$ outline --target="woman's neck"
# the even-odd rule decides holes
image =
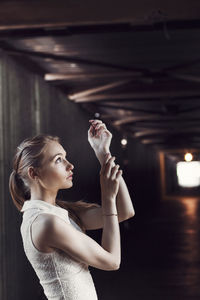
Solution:
[[[39,200],[44,201],[53,205],[56,205],[56,200],[57,192],[50,191],[44,190],[37,191],[31,190],[31,196],[30,201],[33,200]]]

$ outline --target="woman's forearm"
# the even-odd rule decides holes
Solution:
[[[119,188],[118,193],[116,199],[116,204],[119,217],[119,218],[124,219],[130,218],[131,217],[135,215],[135,211],[130,196],[127,186],[122,176],[121,176],[119,184]],[[99,152],[95,152],[98,159],[101,165],[103,164],[104,158],[106,154],[107,153],[111,151],[107,151],[106,150]],[[114,161],[113,164],[115,165]]]
[[[114,215],[108,216],[106,215],[113,214],[117,214],[116,201],[116,199],[112,201],[108,199],[102,199],[103,224],[103,230],[102,235],[101,246],[111,254],[111,258],[113,262],[114,269],[118,269],[120,265],[121,259],[121,249],[120,230],[118,220],[118,216]]]
[[[119,184],[119,188],[118,193],[116,199],[116,204],[118,212],[120,212],[120,214],[122,218],[126,218],[131,217],[135,215],[135,211],[130,196],[127,186],[122,176],[121,176]]]

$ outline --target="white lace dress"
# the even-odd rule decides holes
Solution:
[[[44,290],[44,293],[49,300],[98,300],[94,283],[89,269],[87,264],[75,260],[62,250],[57,249],[53,252],[49,253],[45,253],[37,250],[32,241],[30,227],[35,218],[40,214],[47,213],[53,214],[61,218],[68,223],[72,224],[76,229],[82,232],[82,230],[68,215],[68,211],[62,208],[40,200],[26,200],[21,210],[23,213],[23,220],[20,229],[25,253],[28,259],[36,273]]]

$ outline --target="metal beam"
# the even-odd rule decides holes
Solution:
[[[166,1],[154,0],[142,0],[136,3],[131,0],[115,1],[113,6],[113,1],[101,0],[102,1],[85,0],[84,2],[71,0],[72,1],[58,0],[47,0],[45,1],[5,1],[0,3],[0,30],[31,28],[38,28],[42,27],[49,28],[55,27],[100,24],[131,23],[132,25],[153,24],[157,22],[162,22],[178,20],[196,20],[200,19],[200,2],[195,0],[186,1],[178,0],[175,1],[171,0]]]
[[[140,138],[144,136],[149,136],[154,135],[158,136],[167,135],[171,136],[173,135],[180,134],[185,135],[183,134],[187,133],[185,134],[190,133],[194,135],[195,134],[199,134],[200,132],[200,128],[178,128],[180,129],[175,129],[172,131],[168,129],[154,129],[143,131],[133,133],[133,136],[137,138]]]
[[[138,115],[130,116],[126,117],[124,116],[123,118],[113,121],[113,125],[118,126],[134,122],[143,121],[152,121],[161,122],[165,123],[166,122],[170,123],[170,121],[174,122],[172,121],[182,122],[184,121],[183,116],[184,118],[184,114],[179,114],[174,116],[164,115],[156,115],[158,116],[152,115],[143,115],[142,114]],[[195,117],[193,113],[193,116],[190,117]],[[195,119],[197,120],[199,120],[200,119]],[[185,115],[188,116],[188,115],[189,114]],[[184,120],[187,121],[187,119]],[[195,120],[194,119],[190,119],[193,120]],[[171,121],[170,119],[171,117]]]
[[[71,100],[77,101],[80,98],[90,95],[100,92],[109,90],[122,85],[126,85],[126,84],[131,82],[132,80],[133,79],[129,79],[127,80],[123,80],[114,82],[101,86],[100,86],[86,90],[85,90],[81,92],[72,94],[68,94],[68,98]]]
[[[109,72],[93,73],[88,73],[70,74],[62,74],[46,73],[44,77],[45,80],[48,81],[58,81],[77,80],[86,79],[84,78],[91,79],[95,79],[104,78],[109,77],[107,78],[114,77],[121,77],[119,78],[126,77],[132,77],[130,78],[134,79],[134,76],[136,80],[141,74],[142,76],[142,72],[119,72],[111,72],[107,71]],[[145,79],[143,76],[142,79]]]
[[[156,98],[168,98],[181,97],[188,96],[186,97],[193,96],[198,96],[200,100],[200,89],[196,87],[197,88],[190,89],[185,87],[185,86],[179,89],[177,86],[177,90],[170,90],[170,85],[168,88],[166,84],[165,89],[166,90],[154,91],[150,90],[145,92],[144,91],[140,92],[126,93],[106,95],[105,94],[101,95],[95,95],[87,97],[80,98],[76,100],[75,101],[75,102],[80,103],[91,102],[95,102],[107,100],[106,102],[108,102],[111,100],[119,100],[123,101],[129,99],[133,100],[134,101],[141,101],[141,99],[152,101]]]
[[[7,54],[15,56],[32,57],[47,59],[51,59],[57,61],[68,62],[86,65],[90,65],[100,67],[105,67],[103,68],[118,70],[137,73],[137,75],[149,75],[150,73],[147,69],[143,68],[139,68],[129,67],[121,65],[108,63],[105,62],[88,59],[84,59],[74,56],[62,55],[58,55],[50,53],[43,52],[37,51],[37,47],[32,51],[17,49],[10,45],[6,42],[2,41],[0,44],[0,50],[7,53]],[[144,80],[148,80],[146,79],[144,78]]]

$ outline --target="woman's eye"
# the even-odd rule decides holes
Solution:
[[[58,160],[62,160],[62,158],[60,156],[56,161],[57,163]],[[66,159],[66,158],[65,157],[65,159]]]
[[[61,157],[60,157],[55,161],[58,162],[56,161],[61,160]]]

